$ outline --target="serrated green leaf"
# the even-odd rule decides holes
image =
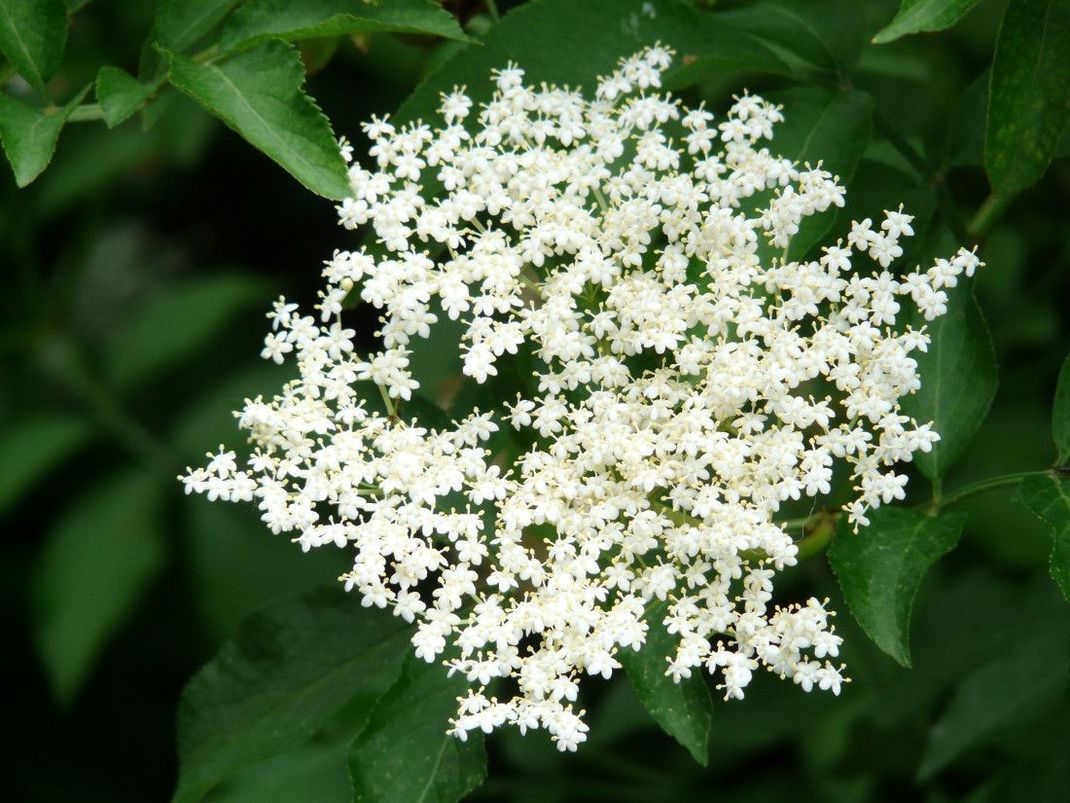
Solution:
[[[246,620],[235,636],[186,686],[178,710],[179,783],[175,801],[198,801],[218,783],[257,761],[282,754],[306,741],[357,694],[386,692],[399,675],[409,648],[408,626],[401,620],[383,612],[362,607],[359,599],[334,588],[274,605]]]
[[[144,106],[147,100],[158,90],[165,80],[163,75],[147,83],[142,83],[121,69],[110,66],[102,66],[98,73],[95,86],[96,97],[106,124],[110,129],[123,122]]]
[[[279,42],[271,42],[240,54],[220,64],[204,65],[175,54],[170,55],[170,82],[272,159],[310,190],[327,198],[340,199],[349,192],[347,170],[329,123],[314,101],[301,90],[305,75],[299,54],[293,46]]]
[[[45,83],[60,66],[66,42],[68,23],[67,8],[64,0],[0,0],[0,51],[26,80],[41,92],[45,92]]]
[[[410,655],[400,680],[377,702],[366,725],[350,747],[350,770],[355,792],[354,800],[361,803],[454,803],[479,786],[486,777],[486,756],[481,732],[471,732],[465,742],[447,733],[449,719],[457,714],[457,701],[468,688],[464,675],[447,676],[447,669],[437,662],[429,664]]]
[[[785,120],[775,128],[770,150],[800,163],[821,164],[823,168],[838,176],[843,184],[849,182],[872,136],[873,100],[867,93],[855,90],[846,93],[836,92],[817,86],[805,86],[773,94],[770,99],[784,106]],[[793,260],[800,259],[826,235],[836,218],[837,208],[833,207],[824,212],[805,218],[789,246],[788,257]]]
[[[54,154],[61,130],[69,117],[88,91],[88,85],[65,105],[48,114],[21,102],[8,95],[0,93],[0,140],[15,175],[16,183],[20,188],[28,185],[44,171]]]
[[[624,667],[640,701],[661,728],[687,749],[695,760],[703,766],[707,766],[713,708],[709,690],[700,670],[677,684],[666,674],[668,659],[675,656],[678,640],[667,631],[663,623],[669,603],[659,602],[646,615],[648,630],[645,645],[638,651],[623,648],[616,657]]]
[[[1051,475],[1023,478],[1017,489],[1016,499],[1045,523],[1052,532],[1053,544],[1049,563],[1051,576],[1060,588],[1065,598],[1070,602],[1070,478]]]
[[[1011,0],[1002,23],[993,60],[986,125],[985,167],[994,192],[1009,195],[1025,189],[1041,178],[1052,158],[1070,113],[1070,5],[1063,0]]]
[[[930,479],[940,478],[962,453],[986,416],[998,386],[998,368],[989,330],[972,290],[972,282],[962,280],[955,289],[948,291],[947,313],[928,323],[917,315],[914,327],[927,326],[931,341],[927,353],[915,353],[921,385],[917,393],[903,399],[903,411],[921,423],[932,421],[940,438],[929,453],[917,453],[914,459],[920,471]],[[942,253],[951,255],[951,242],[945,239],[941,243]]]
[[[169,51],[180,53],[191,47],[207,35],[224,20],[233,8],[243,0],[161,0],[156,11],[153,30],[153,39]]]
[[[158,478],[137,470],[112,478],[76,502],[51,531],[33,579],[36,618],[35,633],[38,650],[57,699],[65,704],[70,702],[81,687],[106,643],[135,611],[140,597],[163,564],[165,553],[164,535],[160,528],[161,508],[164,496]]]
[[[965,513],[949,512],[934,517],[907,508],[884,506],[869,513],[870,525],[855,532],[845,518],[841,518],[836,535],[828,552],[828,558],[853,616],[874,643],[903,666],[910,666],[909,631],[914,600],[924,575],[933,564],[957,544],[965,521]]]
[[[726,70],[733,65],[753,67],[760,59],[771,66],[784,66],[757,38],[711,14],[675,0],[589,0],[580,4],[570,0],[534,0],[510,11],[484,36],[479,45],[468,45],[451,56],[410,95],[394,117],[400,121],[436,118],[441,93],[450,91],[456,85],[466,85],[468,94],[478,103],[488,100],[494,88],[489,72],[513,60],[525,70],[526,81],[537,83],[541,81],[578,86],[591,93],[597,77],[612,72],[620,59],[658,41],[675,48],[680,66],[688,60],[715,56]]]
[[[884,44],[910,34],[939,31],[953,26],[981,0],[902,0],[900,7],[893,19],[872,38],[874,44]]]
[[[295,4],[287,0],[251,0],[239,8],[223,28],[219,45],[226,52],[248,49],[271,39],[297,40],[348,35],[360,32],[394,32],[432,35],[462,41],[467,39],[456,18],[440,6],[428,0],[394,0],[388,3],[369,3],[364,0],[308,0]]]
[[[1057,451],[1057,463],[1061,465],[1070,461],[1070,355],[1064,361],[1058,377],[1052,410],[1052,432]]]
[[[266,302],[269,294],[264,283],[251,275],[219,273],[175,284],[152,298],[132,321],[110,342],[103,358],[105,372],[113,387],[121,391],[127,391],[159,374],[187,357],[202,353],[236,315],[249,308]]]
[[[1024,635],[1018,642],[997,653],[997,657],[968,674],[956,690],[941,719],[933,726],[925,754],[918,771],[919,780],[926,780],[967,751],[1003,734],[1009,728],[1023,725],[1044,713],[1063,696],[1070,673],[1070,631],[1065,618],[1042,623],[1023,623]]]
[[[91,423],[82,416],[57,413],[43,413],[7,421],[0,436],[0,517],[25,493],[52,470],[60,465],[88,441],[93,431]]]

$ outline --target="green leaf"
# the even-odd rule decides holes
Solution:
[[[47,114],[21,102],[8,95],[0,93],[0,140],[15,175],[16,183],[20,188],[28,185],[44,171],[53,156],[60,133],[68,118],[89,90],[88,85],[65,105]]]
[[[829,561],[853,616],[876,645],[903,666],[910,666],[909,632],[913,603],[925,573],[940,557],[953,549],[958,542],[965,520],[965,514],[955,512],[932,516],[907,508],[884,506],[869,513],[870,525],[855,533],[845,518],[841,518],[836,535],[828,552]]]
[[[159,43],[167,50],[179,53],[188,49],[210,33],[242,0],[161,0],[157,7],[153,31],[154,40]]]
[[[294,366],[279,366],[267,360],[254,360],[234,371],[221,382],[208,389],[187,408],[174,417],[174,426],[168,434],[167,441],[186,460],[203,457],[206,448],[236,440],[235,436],[239,433],[232,412],[242,407],[243,400],[261,395],[271,399],[294,374]]]
[[[456,715],[458,698],[465,693],[468,685],[463,675],[448,677],[446,668],[437,662],[430,664],[410,656],[401,678],[377,703],[365,727],[350,747],[350,769],[357,803],[454,803],[479,786],[486,777],[486,756],[481,732],[470,732],[465,742],[447,733],[449,719]]]
[[[50,532],[33,579],[36,618],[35,632],[38,649],[57,700],[66,705],[74,698],[106,643],[135,612],[139,599],[164,562],[165,552],[164,535],[159,526],[163,494],[158,478],[137,470],[111,478],[75,503]]]
[[[349,193],[346,167],[328,121],[313,100],[301,90],[305,75],[299,54],[293,46],[279,42],[270,42],[256,49],[238,55],[218,65],[203,65],[178,55],[170,54],[170,82],[181,90],[285,169],[308,189],[327,198],[340,199]]]
[[[223,332],[234,316],[251,307],[266,302],[269,295],[263,282],[249,275],[220,273],[178,283],[165,289],[150,300],[131,323],[110,342],[103,359],[104,367],[111,384],[120,391],[128,391],[161,373],[186,358],[203,353]]]
[[[45,93],[45,83],[60,66],[66,42],[68,23],[67,8],[64,0],[0,0],[0,50],[22,77],[40,91]]]
[[[121,69],[110,66],[102,66],[96,80],[96,96],[107,127],[112,128],[123,122],[144,106],[148,99],[153,96],[164,82],[165,76],[161,75],[156,79],[147,83],[142,83]]]
[[[994,192],[1007,195],[1021,191],[1034,183],[1044,174],[1066,126],[1070,104],[1070,6],[1063,0],[1011,0],[1002,23],[993,60],[986,125],[985,166]]]
[[[224,27],[219,45],[227,53],[258,45],[270,39],[298,40],[346,35],[361,32],[395,32],[432,35],[459,40],[467,39],[456,18],[440,6],[428,0],[394,0],[388,3],[369,3],[364,0],[306,0],[298,4],[287,0],[250,0],[239,8]]]
[[[757,0],[714,14],[718,21],[751,33],[798,69],[847,72],[857,63],[867,40],[882,20],[880,4],[855,2],[851,0],[809,0],[803,3],[796,0]]]
[[[677,50],[676,64],[685,64],[685,60],[715,57],[724,69],[765,63],[778,69],[782,62],[752,35],[721,21],[720,17],[674,0],[589,0],[580,4],[571,0],[534,0],[512,10],[490,29],[479,45],[470,45],[458,51],[416,88],[394,116],[399,121],[436,119],[441,93],[463,84],[476,104],[489,100],[493,90],[490,72],[513,59],[525,70],[525,80],[535,83],[543,81],[579,87],[591,94],[598,76],[610,73],[621,59],[659,40]]]
[[[998,367],[988,327],[973,294],[971,281],[960,281],[959,286],[948,292],[947,313],[928,323],[916,315],[915,326],[927,325],[931,340],[927,353],[915,353],[921,385],[917,393],[903,399],[903,411],[921,423],[932,421],[940,438],[929,453],[919,453],[914,458],[920,471],[931,480],[941,477],[962,453],[984,420],[998,387]],[[945,238],[941,243],[942,252],[950,256],[952,243]]]
[[[6,513],[20,498],[51,471],[63,463],[88,441],[93,431],[91,423],[81,416],[56,413],[42,413],[8,421],[0,435],[0,516]]]
[[[1052,411],[1052,431],[1058,454],[1057,463],[1061,465],[1070,460],[1070,355],[1064,362],[1058,377]]]
[[[660,602],[647,613],[648,632],[645,644],[639,651],[627,649],[619,651],[617,658],[624,667],[640,701],[658,724],[691,753],[692,757],[703,766],[707,766],[713,707],[708,687],[700,671],[676,684],[666,673],[668,666],[667,659],[675,656],[678,639],[669,634],[663,623],[669,603]]]
[[[1039,623],[1022,623],[1025,632],[1020,641],[997,653],[997,657],[968,674],[956,690],[941,719],[933,726],[925,754],[918,771],[919,780],[926,780],[968,750],[1000,737],[1009,729],[1026,724],[1056,705],[1066,689],[1070,667],[1070,631],[1065,618]]]
[[[316,549],[306,554],[286,536],[272,534],[259,518],[254,506],[227,505],[208,501],[202,497],[188,497],[183,500],[184,552],[190,574],[192,596],[211,635],[221,641],[231,636],[246,617],[264,605],[314,589],[351,568],[352,556],[350,551],[333,548]]]
[[[353,803],[353,792],[346,761],[348,742],[318,737],[287,752],[254,764],[214,789],[209,797],[210,803]]]
[[[910,34],[939,31],[953,26],[981,0],[902,0],[899,10],[889,24],[882,29],[873,37],[872,42],[876,44],[884,44]]]
[[[988,92],[990,73],[987,69],[972,81],[954,100],[948,110],[946,128],[941,149],[941,162],[946,167],[979,167],[983,165],[984,157],[984,126],[987,112]]]
[[[1050,475],[1023,478],[1017,489],[1016,499],[1037,516],[1050,528],[1053,536],[1053,546],[1050,555],[1050,574],[1070,602],[1070,478]]]
[[[790,158],[800,163],[822,164],[823,168],[838,176],[844,185],[849,182],[872,136],[873,100],[867,93],[855,90],[845,93],[836,92],[817,86],[804,86],[773,94],[771,99],[784,106],[785,121],[775,128],[771,149],[786,158]],[[837,214],[836,206],[803,221],[798,232],[790,243],[788,255],[791,260],[800,259],[823,238],[832,226]]]
[[[215,658],[196,674],[184,691],[178,710],[179,782],[176,801],[197,801],[218,783],[257,761],[284,753],[304,743],[357,694],[383,694],[398,677],[409,648],[408,628],[404,621],[379,611],[363,608],[359,599],[334,588],[277,604],[249,618]]]

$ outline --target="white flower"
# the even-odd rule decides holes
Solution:
[[[939,439],[929,424],[902,415],[899,401],[920,387],[913,352],[926,350],[928,335],[899,323],[911,304],[929,321],[946,311],[947,289],[981,264],[968,250],[898,278],[888,268],[902,256],[913,218],[901,209],[852,224],[850,233],[811,262],[761,261],[762,242],[785,251],[806,217],[844,203],[844,189],[829,172],[776,157],[770,142],[782,110],[753,95],[742,95],[722,121],[657,91],[672,53],[659,45],[632,56],[599,82],[592,100],[564,87],[527,87],[516,64],[494,72],[495,95],[477,110],[462,88],[442,97],[443,128],[374,119],[365,126],[375,170],[350,165],[351,195],[337,209],[344,228],[368,226],[383,252],[337,251],[324,266],[318,319],[279,299],[262,355],[277,362],[294,358],[299,373],[273,400],[249,399],[236,416],[255,448],[244,469],[224,448],[182,478],[187,493],[256,504],[271,531],[291,533],[302,548],[352,548],[354,565],[343,582],[364,601],[415,623],[414,654],[430,663],[444,658],[471,683],[449,731],[463,740],[469,730],[545,728],[562,750],[574,750],[587,736],[582,711],[574,711],[581,676],[614,674],[621,649],[643,649],[648,625],[644,612],[660,599],[669,607],[663,624],[679,643],[664,669],[675,681],[705,670],[716,676],[726,698],[742,698],[755,672],[765,669],[802,687],[839,692],[845,678],[834,664],[841,641],[822,602],[774,606],[776,574],[796,562],[797,548],[776,519],[784,500],[829,495],[834,469],[849,477],[856,496],[842,508],[856,526],[866,526],[868,510],[904,497],[906,476],[893,467]],[[460,325],[464,375],[483,383],[523,347],[536,358],[535,390],[500,410],[473,413],[443,429],[426,429],[404,413],[419,385],[410,370],[413,339],[429,337],[442,313]],[[371,355],[354,354],[354,332],[341,324],[342,299],[352,290],[378,312],[383,349]],[[501,425],[517,429],[532,446],[510,464],[489,445]],[[509,677],[516,691],[506,700],[486,699],[485,685]],[[387,416],[363,406],[382,393]]]

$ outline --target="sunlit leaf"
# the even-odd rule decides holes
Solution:
[[[348,179],[345,165],[328,121],[314,101],[302,91],[304,72],[299,53],[293,46],[278,42],[271,42],[217,64],[200,64],[174,53],[170,57],[170,82],[181,90],[285,169],[308,189],[327,198],[340,199],[348,193]]]
[[[387,3],[369,3],[364,0],[305,0],[299,4],[284,0],[251,0],[242,5],[223,27],[220,44],[224,51],[242,50],[276,38],[290,41],[355,34],[361,32],[391,32],[424,34],[462,40],[467,38],[457,21],[449,12],[429,0],[393,0]]]
[[[88,85],[66,104],[48,113],[30,106],[6,94],[0,93],[0,140],[14,173],[17,185],[24,188],[41,174],[52,159],[61,130],[69,117],[88,91]]]
[[[123,122],[145,105],[146,101],[162,86],[164,75],[147,83],[142,83],[121,69],[110,66],[102,66],[98,73],[95,87],[96,97],[106,124],[110,128]]]
[[[659,725],[689,751],[694,759],[705,767],[708,762],[713,709],[710,693],[701,668],[695,670],[692,676],[677,683],[666,674],[669,658],[674,657],[679,641],[678,637],[668,633],[663,623],[668,607],[664,601],[654,606],[646,615],[649,628],[645,644],[641,650],[622,649],[616,656],[624,667],[640,701]]]
[[[925,574],[934,563],[957,544],[965,519],[965,514],[950,512],[935,516],[902,507],[884,506],[869,513],[870,525],[855,532],[845,518],[841,520],[836,536],[828,552],[828,558],[853,616],[878,647],[904,666],[910,666],[909,631],[914,600]]]
[[[910,34],[943,30],[952,26],[970,11],[981,0],[902,0],[899,10],[889,24],[879,31],[873,38],[873,43],[884,44]]]
[[[62,0],[0,0],[0,50],[23,77],[41,92],[45,91],[45,83],[60,66],[66,42],[68,23],[66,3]]]
[[[1035,183],[1045,172],[1067,123],[1070,105],[1070,5],[1063,0],[1011,0],[1000,31],[992,67],[986,129],[985,166],[994,192],[1006,194],[1016,193]]]
[[[37,646],[57,699],[66,704],[76,695],[108,641],[115,635],[125,621],[135,614],[142,594],[163,563],[165,552],[164,534],[161,529],[163,490],[158,477],[135,470],[110,479],[73,504],[49,533],[33,582],[35,603]]]

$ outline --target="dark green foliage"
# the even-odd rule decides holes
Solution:
[[[467,685],[463,676],[447,678],[437,663],[429,664],[410,655],[399,680],[374,706],[366,724],[349,748],[349,764],[356,801],[363,803],[454,803],[478,787],[486,776],[486,757],[482,734],[476,731],[463,742],[446,733],[447,721],[456,714],[457,699],[465,692]]]
[[[500,20],[482,3],[415,0],[160,0],[156,3],[0,0],[0,141],[12,171],[0,184],[0,495],[11,720],[19,725],[3,787],[11,799],[130,801],[167,799],[270,803],[499,801],[1011,801],[1062,802],[1070,785],[1070,476],[1070,239],[1066,238],[1070,5],[1066,1],[856,0],[499,0]],[[590,87],[624,55],[659,40],[678,52],[666,86],[720,116],[744,86],[782,103],[786,118],[771,149],[837,173],[848,188],[848,208],[807,220],[787,256],[814,259],[856,219],[904,201],[919,233],[892,273],[975,244],[988,267],[950,293],[948,315],[926,325],[933,344],[918,357],[923,385],[905,409],[920,422],[933,420],[942,440],[908,467],[910,494],[855,535],[841,516],[826,555],[819,552],[835,513],[819,509],[803,548],[816,552],[785,578],[774,604],[829,597],[851,681],[838,698],[759,675],[742,701],[723,702],[698,674],[677,686],[664,673],[675,642],[662,625],[665,603],[650,606],[648,649],[616,655],[625,668],[608,683],[586,679],[578,706],[587,708],[591,739],[574,754],[558,754],[543,734],[471,734],[464,744],[445,734],[465,682],[411,657],[410,627],[329,585],[350,566],[350,552],[326,548],[310,555],[266,530],[254,510],[185,498],[175,476],[221,442],[238,442],[232,411],[247,397],[273,394],[293,371],[256,360],[268,302],[283,293],[309,307],[323,258],[360,240],[334,227],[330,202],[349,191],[336,136],[349,135],[361,162],[368,159],[358,122],[384,112],[403,122],[436,116],[440,93],[462,83],[479,103],[491,95],[490,69],[516,60],[532,79]],[[412,361],[425,386],[399,415],[436,428],[474,408],[498,408],[529,383],[533,357],[523,353],[485,387],[462,380],[450,322],[440,322]],[[345,312],[362,348],[374,347],[375,313],[361,307]],[[527,445],[503,430],[492,448],[513,456]]]
[[[997,42],[990,83],[985,149],[985,166],[994,191],[1007,195],[1026,189],[1043,175],[1065,130],[1070,109],[1070,60],[1066,57],[1070,46],[1070,6],[1063,0],[1011,0]]]
[[[247,620],[230,643],[189,682],[178,710],[179,781],[176,801],[198,801],[219,782],[255,762],[274,756],[305,743],[357,696],[370,701],[390,687],[400,675],[408,644],[408,632],[403,622],[384,613],[361,608],[359,601],[336,588],[276,605]]]
[[[922,388],[903,403],[904,411],[920,422],[932,421],[941,438],[928,453],[918,454],[915,459],[920,470],[932,481],[944,476],[969,443],[981,424],[996,393],[999,373],[988,329],[968,281],[963,281],[949,296],[947,313],[927,325],[931,340],[927,353],[917,355]],[[918,315],[914,326],[926,325]]]
[[[843,519],[828,554],[829,560],[852,614],[864,631],[882,650],[904,666],[911,665],[909,642],[910,622],[914,601],[925,574],[940,557],[953,549],[958,542],[965,519],[964,515],[951,513],[935,516],[918,511],[888,506],[869,514],[870,524],[857,532]]]
[[[696,761],[705,767],[708,763],[710,735],[713,717],[713,707],[709,690],[704,679],[698,673],[676,684],[667,674],[668,661],[675,656],[677,640],[666,629],[663,623],[668,607],[667,603],[652,605],[647,614],[648,632],[644,648],[638,652],[625,650],[618,655],[641,702],[658,724],[688,750]]]

